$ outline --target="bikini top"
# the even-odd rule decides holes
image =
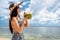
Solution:
[[[18,24],[21,24],[21,22],[17,17],[16,19],[18,20]]]

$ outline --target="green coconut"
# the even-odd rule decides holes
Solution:
[[[25,14],[24,17],[30,19],[32,18],[32,14],[30,12],[29,14]]]

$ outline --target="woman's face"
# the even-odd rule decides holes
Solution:
[[[20,8],[18,8],[17,11],[19,14],[21,12]]]

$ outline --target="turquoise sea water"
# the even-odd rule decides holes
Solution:
[[[24,32],[24,38],[27,40],[60,40],[60,28],[58,27],[31,27],[29,28],[25,28],[23,34]],[[3,38],[11,38],[12,35],[11,34],[9,30],[9,28],[0,28],[0,37]]]

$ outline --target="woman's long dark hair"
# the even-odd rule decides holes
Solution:
[[[16,6],[13,10],[10,16],[9,25],[10,32],[13,33],[13,31],[11,23],[12,18],[17,16],[18,14],[17,10],[19,7],[20,6]]]
[[[14,3],[12,3],[9,7],[9,9],[13,7],[14,7]]]

